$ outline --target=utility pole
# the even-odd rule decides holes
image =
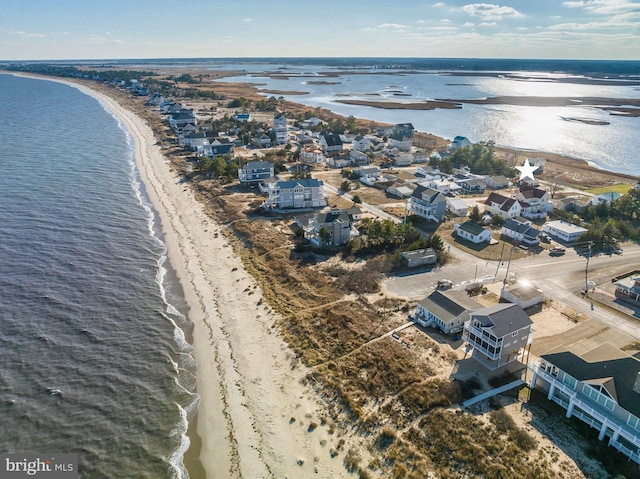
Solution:
[[[504,280],[503,281],[503,291],[506,287],[506,285],[508,278],[510,265],[513,249],[514,251],[515,246],[512,246],[510,251],[507,269]]]
[[[588,287],[589,289],[588,280],[588,268],[592,246],[594,245],[593,241],[589,241],[587,259],[586,258],[585,277],[585,294],[588,298]]]
[[[503,241],[502,248],[496,271],[495,275],[494,276],[496,280],[502,261],[505,244]]]

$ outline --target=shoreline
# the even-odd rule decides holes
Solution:
[[[224,228],[207,215],[204,206],[172,170],[147,123],[112,97],[83,83],[33,75],[22,76],[60,82],[76,88],[99,101],[125,125],[135,143],[136,166],[160,221],[170,263],[180,281],[189,310],[188,316],[193,325],[193,354],[197,363],[196,390],[200,397],[200,405],[188,428],[191,444],[183,459],[191,478],[216,477],[238,478],[315,476],[330,478],[348,476],[340,459],[333,459],[322,441],[331,442],[325,427],[312,432],[306,428],[310,421],[321,422],[325,409],[313,390],[302,383],[307,371],[294,358],[286,343],[272,328],[274,317],[269,308],[262,303],[260,289],[246,271],[224,235]]]

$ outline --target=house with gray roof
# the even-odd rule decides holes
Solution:
[[[332,132],[324,132],[320,134],[319,144],[325,153],[325,154],[337,152],[342,151],[344,147],[342,139],[341,140],[340,135]]]
[[[444,219],[446,212],[446,198],[442,193],[436,190],[420,185],[413,192],[409,198],[407,205],[408,211],[431,221],[440,222]]]
[[[472,357],[490,369],[497,369],[517,360],[521,355],[525,347],[532,341],[532,321],[524,310],[518,304],[501,303],[469,313],[469,319],[464,325],[463,338],[467,345],[472,351]]]
[[[598,439],[602,441],[608,437],[608,445],[616,449],[630,459],[640,464],[640,359],[608,343],[604,343],[589,350],[580,342],[568,347],[560,346],[541,355],[540,360],[532,364],[533,375],[530,385],[531,389],[538,387],[547,392],[547,398],[555,402],[565,409],[567,418],[576,417],[598,431]]]
[[[458,237],[472,242],[476,244],[486,242],[490,242],[492,235],[491,231],[471,221],[467,221],[461,224],[459,223],[454,225],[454,231]]]
[[[308,224],[308,228],[304,229],[306,238],[316,246],[340,246],[346,244],[351,238],[359,234],[354,225],[361,217],[361,211],[358,207],[353,207],[345,210],[336,209],[326,212],[318,213],[311,218]],[[326,239],[322,237],[322,229],[324,228],[327,235]]]
[[[430,248],[423,248],[425,249],[414,250],[400,253],[403,264],[409,268],[412,268],[424,265],[432,265],[437,263],[437,253],[434,249]]]
[[[615,297],[636,307],[640,307],[640,276],[629,276],[616,281],[614,284],[616,288],[615,293]]]
[[[263,205],[264,209],[271,208],[310,208],[323,207],[327,205],[327,201],[324,192],[324,183],[320,180],[313,178],[312,179],[290,180],[281,180],[270,183],[266,183],[265,188],[268,196]]]
[[[242,168],[238,169],[238,177],[241,185],[247,185],[261,182],[274,176],[274,165],[267,161],[248,161]]]
[[[541,232],[537,229],[533,227],[531,221],[521,217],[515,217],[507,220],[503,225],[501,229],[501,234],[522,243],[529,245],[538,245],[540,241],[539,237]]]
[[[417,304],[412,317],[422,326],[427,327],[429,326],[438,328],[446,334],[461,332],[465,323],[469,318],[469,314],[473,311],[482,309],[482,305],[467,295],[464,291],[456,290],[452,290],[444,291],[436,290]]]

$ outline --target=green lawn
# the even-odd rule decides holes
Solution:
[[[617,185],[612,185],[604,187],[594,188],[586,191],[589,193],[596,194],[601,194],[611,192],[616,192],[622,194],[627,193],[633,186],[626,184],[615,184]]]

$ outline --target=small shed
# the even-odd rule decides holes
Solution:
[[[407,267],[412,268],[424,265],[436,264],[437,258],[437,253],[431,248],[424,249],[416,250],[401,253],[401,257],[403,262]]]
[[[510,287],[502,289],[500,296],[502,300],[519,305],[522,309],[526,309],[541,303],[544,301],[544,296],[542,292],[530,285],[522,283],[516,283]]]

